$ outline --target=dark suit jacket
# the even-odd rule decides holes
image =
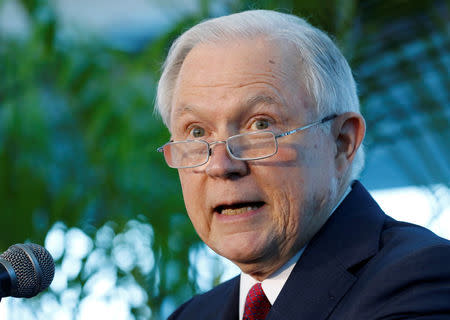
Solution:
[[[337,319],[341,320],[398,319],[450,319],[450,242],[438,237],[427,229],[411,224],[397,221],[385,215],[369,194],[359,182],[354,182],[352,190],[326,223],[310,242],[291,274],[270,311],[267,320],[286,320],[293,319],[310,320]],[[238,320],[239,276],[218,286],[207,293],[194,297],[179,308],[168,318],[183,320],[221,319]]]

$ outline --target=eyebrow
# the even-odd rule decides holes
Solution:
[[[196,109],[195,105],[190,105],[186,104],[180,106],[173,111],[174,113],[174,117],[179,119],[182,118],[187,115],[199,115],[198,111]]]
[[[249,109],[255,106],[260,104],[269,105],[280,105],[279,101],[273,97],[268,95],[258,95],[251,97],[245,101],[246,102],[242,105],[245,109]],[[174,112],[176,117],[180,117],[185,114],[190,114],[195,113],[195,107],[194,107],[190,105],[183,105],[179,107],[181,108],[176,108]]]
[[[180,108],[176,108],[174,111],[174,112],[176,116],[180,116],[186,113],[190,113],[193,112],[193,108],[191,106],[187,105],[182,105]]]
[[[242,105],[245,110],[244,112],[252,113],[253,112],[260,111],[264,112],[265,111],[270,110],[271,113],[275,113],[281,120],[286,121],[286,115],[283,108],[284,104],[276,97],[270,95],[260,94],[249,98]],[[273,106],[269,108],[269,106]]]
[[[281,105],[279,101],[273,97],[268,95],[255,95],[257,96],[250,97],[244,104],[245,107],[249,108],[259,104],[264,104]]]

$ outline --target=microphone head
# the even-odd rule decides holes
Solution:
[[[52,282],[54,275],[55,267],[53,259],[49,252],[46,249],[39,245],[31,243],[25,244],[16,244],[9,247],[7,251],[0,255],[0,259],[7,261],[11,265],[16,277],[15,283],[12,283],[11,290],[11,296],[16,297],[22,297],[29,298],[34,296],[48,287]]]

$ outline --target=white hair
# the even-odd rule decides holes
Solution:
[[[304,85],[315,106],[317,115],[326,116],[333,113],[341,113],[351,111],[359,113],[359,100],[357,95],[356,86],[351,70],[345,58],[330,38],[322,31],[316,28],[297,16],[266,10],[252,10],[207,20],[196,25],[185,32],[175,40],[170,49],[164,65],[161,77],[158,84],[156,100],[156,110],[161,116],[166,126],[170,129],[170,116],[172,108],[172,98],[177,78],[184,60],[190,51],[198,44],[211,43],[218,43],[240,39],[253,39],[259,36],[263,36],[269,40],[278,40],[292,43],[296,48],[298,57],[302,62],[304,77]],[[349,177],[349,181],[358,177],[364,164],[364,151],[361,145],[354,159]]]

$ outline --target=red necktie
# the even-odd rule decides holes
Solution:
[[[271,305],[264,292],[261,286],[261,283],[257,283],[250,289],[246,298],[243,320],[264,320],[269,312],[271,307]]]

